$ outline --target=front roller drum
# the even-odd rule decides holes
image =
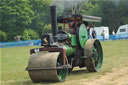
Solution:
[[[50,52],[45,54],[41,52],[37,53],[35,53],[31,55],[28,65],[28,70],[29,68],[28,72],[30,77],[33,82],[37,82],[50,81],[64,81],[67,75],[68,71],[67,69],[56,69],[57,67],[62,65],[63,63],[63,58],[61,56],[60,52]]]
[[[85,64],[87,68],[88,71],[91,72],[96,72],[100,70],[103,62],[103,54],[102,47],[99,40],[95,39],[90,40],[92,39],[88,40],[87,40],[84,50],[84,54],[86,58],[85,59]]]

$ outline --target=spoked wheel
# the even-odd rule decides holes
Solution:
[[[102,65],[103,59],[103,53],[101,45],[99,40],[95,39],[91,40],[87,40],[84,50],[84,54],[86,58],[85,59],[85,64],[89,72],[96,72],[100,70]]]
[[[32,54],[29,60],[28,67],[28,72],[30,77],[33,82],[37,82],[50,81],[55,81],[53,82],[58,81],[64,81],[67,75],[68,71],[68,69],[64,68],[66,69],[57,69],[57,67],[63,65],[63,60],[60,53],[58,52],[52,52],[44,54],[44,53],[39,52],[39,53]]]
[[[68,73],[68,69],[57,69],[57,76],[59,81],[64,81]],[[61,56],[59,56],[57,60],[57,67],[63,65],[63,60]],[[66,59],[66,63],[67,65],[67,61]]]

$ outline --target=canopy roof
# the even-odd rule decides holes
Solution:
[[[71,15],[61,16],[57,17],[57,22],[60,23],[66,23],[71,22],[75,19],[80,20],[82,19],[82,21],[93,22],[101,22],[102,18],[100,17],[93,16],[83,15],[73,14]]]

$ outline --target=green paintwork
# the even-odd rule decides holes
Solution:
[[[71,44],[73,46],[77,46],[77,44],[76,35],[72,35]]]
[[[71,47],[67,45],[63,47],[66,49],[66,56],[68,56],[74,54],[76,52],[76,48]]]
[[[59,81],[64,81],[68,73],[68,69],[58,69],[57,72],[57,76]],[[59,56],[57,60],[57,64],[56,65],[58,66],[63,65],[63,60],[61,56]],[[67,61],[66,62],[67,64]]]
[[[95,65],[96,72],[97,71],[99,71],[102,65],[103,61],[103,54],[101,45],[99,41],[97,40],[94,42],[94,46],[92,54],[93,52],[92,56],[93,54],[93,62]]]
[[[68,39],[71,40],[72,36],[70,33],[66,33],[68,34]]]
[[[80,45],[83,49],[85,46],[85,44],[88,39],[88,33],[85,25],[83,24],[82,23],[79,29],[79,39]]]

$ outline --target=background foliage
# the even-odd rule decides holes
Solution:
[[[57,5],[57,15],[59,15],[77,13],[85,15],[91,15],[98,16],[102,17],[103,20],[102,21],[100,24],[96,24],[96,26],[108,26],[110,29],[110,34],[113,30],[117,31],[118,27],[121,25],[128,24],[128,4],[127,6],[128,0],[78,0],[81,2],[79,2],[75,0],[60,0],[62,1],[52,0],[0,0],[0,31],[0,42],[3,41],[14,41],[14,37],[18,35],[21,35],[23,40],[35,39],[39,39],[41,34],[48,32],[50,32],[51,28],[50,21],[50,15],[49,6],[51,3]],[[32,33],[31,36],[34,36],[30,38],[30,33]],[[26,34],[28,31],[29,35]],[[68,2],[63,2],[66,1]]]
[[[6,33],[0,30],[0,41],[6,41],[7,37]]]
[[[23,39],[26,40],[39,39],[39,34],[33,30],[31,29],[25,29],[22,36]]]

